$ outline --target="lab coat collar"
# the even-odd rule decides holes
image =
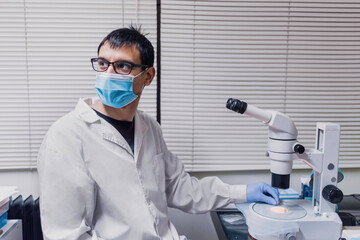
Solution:
[[[92,104],[99,100],[99,98],[95,97],[93,98],[81,98],[78,102],[77,106],[75,107],[76,111],[83,120],[88,123],[92,124],[98,121],[101,125],[101,136],[105,139],[114,143],[123,148],[132,156],[133,156],[132,150],[123,137],[113,126],[100,118],[97,114],[91,107]]]
[[[76,106],[75,110],[84,121],[88,123],[93,123],[100,120],[100,118],[96,113],[90,106],[91,105],[100,99],[97,97],[93,97],[91,98],[80,98]]]
[[[80,98],[75,109],[83,120],[88,123],[94,123],[97,121],[101,121],[99,116],[96,113],[90,106],[94,103],[100,99],[96,97],[91,98]],[[134,159],[138,159],[143,141],[145,135],[148,129],[148,127],[143,118],[140,116],[139,111],[137,111],[134,118],[135,120],[134,155]],[[113,142],[118,145],[126,149],[132,156],[133,154],[128,144],[125,144],[126,141],[121,137],[121,139],[115,137],[114,133],[109,132],[105,130],[103,125],[103,138]]]
[[[134,149],[134,154],[132,151],[130,147],[127,143],[126,141],[120,133],[119,134],[115,128],[114,131],[109,131],[109,128],[104,125],[105,120],[102,124],[102,134],[103,138],[112,142],[113,142],[126,150],[130,155],[134,157],[136,164],[138,158],[143,141],[146,132],[147,132],[148,128],[146,124],[139,114],[137,111],[134,118],[135,118]]]

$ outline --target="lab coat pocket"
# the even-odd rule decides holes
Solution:
[[[163,157],[165,155],[162,153],[159,154],[154,156],[153,159],[154,169],[154,173],[157,185],[160,190],[164,192],[165,190],[165,165]]]

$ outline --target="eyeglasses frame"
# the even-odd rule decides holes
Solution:
[[[136,64],[129,61],[124,60],[120,60],[113,62],[111,62],[105,59],[106,58],[91,58],[90,61],[91,61],[93,70],[97,72],[103,72],[107,71],[111,64],[115,72],[116,73],[122,75],[127,75],[131,73],[134,67],[140,67],[145,69],[149,67],[148,65]],[[117,72],[115,67],[114,64],[118,62],[125,63],[130,65],[131,66],[129,71],[130,72],[125,74],[123,73],[119,73]],[[103,71],[99,71],[94,68],[94,61],[98,61],[96,60],[101,59],[109,63],[108,67]]]

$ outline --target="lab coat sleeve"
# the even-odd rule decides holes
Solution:
[[[76,146],[71,146],[71,141],[69,141],[68,146],[62,141],[55,140],[56,136],[53,137],[49,136],[44,141],[38,155],[38,169],[40,188],[40,199],[41,221],[43,232],[44,240],[58,240],[62,239],[71,240],[85,240],[89,239],[96,240],[100,240],[91,227],[95,204],[96,189],[94,183],[86,169],[84,162],[75,154]],[[69,149],[66,153],[59,151],[58,146],[64,145]],[[58,138],[61,139],[61,133]]]
[[[204,213],[217,208],[223,207],[231,203],[239,203],[246,202],[246,185],[230,185],[223,182],[217,177],[207,177],[200,179],[191,176],[185,171],[182,163],[179,158],[169,151],[164,143],[165,160],[166,190],[168,205],[170,207],[174,207],[189,213]]]

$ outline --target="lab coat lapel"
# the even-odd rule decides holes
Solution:
[[[101,120],[102,130],[102,134],[103,138],[114,143],[123,148],[132,156],[134,157],[133,153],[129,145],[126,141],[116,129],[109,123],[104,120]]]
[[[97,98],[84,98],[80,99],[76,107],[76,110],[83,120],[89,123],[94,123],[100,120],[101,124],[101,132],[102,136],[105,140],[110,141],[116,144],[127,151],[134,158],[134,154],[131,149],[129,145],[126,141],[116,129],[109,123],[102,119],[91,109],[90,105],[98,100]],[[139,151],[139,148],[136,148],[136,146],[140,146],[145,132],[146,132],[147,128],[144,122],[136,113],[135,118],[135,147],[134,151]],[[139,128],[140,133],[138,133],[140,142],[136,144],[137,136],[136,129]],[[137,124],[138,121],[141,124]],[[141,125],[138,128],[137,125]]]
[[[140,153],[141,155],[140,150],[142,149],[142,145],[144,140],[144,137],[148,129],[148,127],[144,120],[141,118],[138,112],[136,112],[135,117],[135,127],[134,150],[134,156],[136,164],[137,164]]]

